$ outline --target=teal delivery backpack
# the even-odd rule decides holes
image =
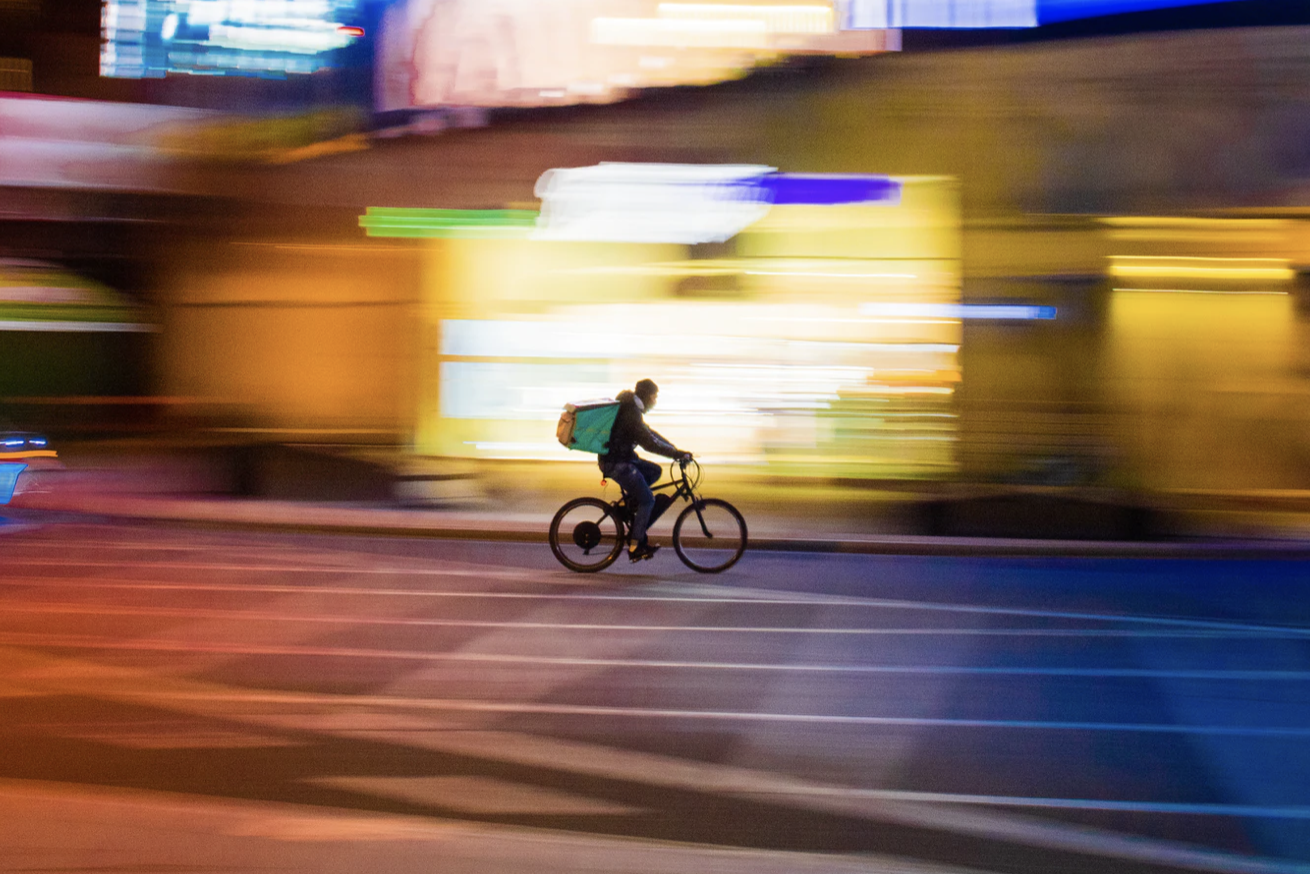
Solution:
[[[557,438],[562,445],[570,449],[602,455],[607,452],[609,439],[620,405],[618,401],[607,398],[566,404],[557,424]]]

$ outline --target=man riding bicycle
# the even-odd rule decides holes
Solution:
[[[642,379],[635,384],[634,391],[623,390],[617,396],[620,407],[610,434],[607,453],[597,458],[603,475],[618,482],[627,495],[634,508],[629,544],[629,559],[634,562],[652,557],[659,547],[647,543],[647,529],[655,503],[655,497],[650,486],[657,482],[662,472],[661,465],[638,457],[635,451],[637,446],[659,455],[679,460],[691,459],[691,453],[679,450],[644,423],[644,413],[656,405],[659,388],[651,379]]]

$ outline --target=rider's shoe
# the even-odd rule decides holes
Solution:
[[[637,544],[634,543],[629,545],[628,557],[631,562],[636,562],[652,558],[660,547],[649,543]]]

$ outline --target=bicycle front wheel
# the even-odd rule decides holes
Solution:
[[[561,564],[575,572],[588,573],[600,571],[609,566],[619,557],[626,539],[622,523],[614,516],[612,506],[597,498],[581,497],[568,502],[556,514],[549,529],[549,541],[552,551]]]
[[[738,561],[747,546],[747,525],[737,509],[727,502],[719,499],[705,499],[694,502],[682,511],[675,523],[672,538],[676,553],[687,566],[701,573],[717,573],[728,569]]]

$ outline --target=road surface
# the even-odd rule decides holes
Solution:
[[[1299,562],[923,557],[749,553],[731,572],[712,578],[687,571],[668,548],[652,561],[582,577],[562,570],[542,545],[221,531],[122,524],[12,525],[0,538],[0,736],[0,869],[430,871],[1310,871],[1310,571]]]

